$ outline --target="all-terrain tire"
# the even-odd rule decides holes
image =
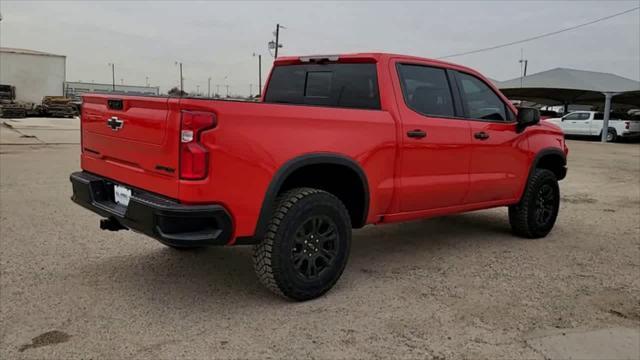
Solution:
[[[558,215],[560,196],[558,181],[554,173],[546,169],[535,169],[533,174],[529,180],[523,195],[519,203],[509,207],[509,221],[513,231],[516,235],[527,238],[540,238],[545,236],[550,232],[554,225]]]
[[[332,194],[321,190],[310,188],[297,188],[286,192],[278,197],[274,211],[263,241],[254,247],[253,261],[255,270],[260,282],[274,293],[296,301],[303,301],[319,297],[332,288],[340,277],[345,267],[350,250],[351,236],[351,225],[349,213],[342,202]]]

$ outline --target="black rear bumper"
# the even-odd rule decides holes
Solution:
[[[75,172],[69,177],[73,187],[72,201],[102,216],[117,222],[124,227],[145,234],[171,246],[182,247],[217,245],[226,245],[231,238],[232,230],[232,220],[225,208],[219,205],[185,205],[169,199],[138,189],[127,186],[132,192],[128,206],[114,203],[114,185],[120,183],[85,172]]]

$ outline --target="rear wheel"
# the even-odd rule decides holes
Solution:
[[[611,128],[609,128],[607,133],[606,140],[608,142],[615,142],[617,138],[617,133],[615,129]]]
[[[560,197],[558,182],[554,173],[545,169],[535,169],[528,183],[521,201],[517,204],[509,207],[509,219],[513,232],[517,235],[528,238],[538,238],[546,236],[554,226],[558,214]]]
[[[266,235],[262,242],[254,247],[254,267],[258,277],[265,286],[275,293],[294,300],[301,301],[312,299],[320,296],[332,288],[340,277],[345,267],[350,250],[351,232],[350,217],[345,207],[337,197],[322,190],[307,188],[299,188],[287,192],[279,197],[277,207],[268,227]]]

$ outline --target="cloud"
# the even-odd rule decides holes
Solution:
[[[175,60],[184,62],[185,88],[192,92],[198,85],[205,90],[208,77],[212,76],[214,85],[228,83],[232,92],[247,94],[250,83],[257,84],[257,62],[251,53],[262,52],[265,75],[271,65],[267,45],[277,22],[287,25],[281,34],[283,55],[372,51],[388,51],[431,57],[480,48],[527,37],[587,21],[636,6],[636,1],[604,2],[413,2],[239,2],[37,2],[4,0],[1,5],[0,42],[3,46],[27,48],[67,55],[67,80],[110,82],[109,62],[116,63],[117,77],[131,84],[144,84],[146,76],[165,91],[179,81]],[[562,66],[614,73],[635,79],[640,78],[640,14],[636,12],[570,32],[526,44],[448,60],[473,67],[493,78],[502,80],[519,76],[520,47],[529,61],[529,73]]]

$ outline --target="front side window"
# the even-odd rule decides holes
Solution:
[[[458,73],[460,86],[463,97],[463,105],[466,111],[466,117],[473,119],[500,121],[505,121],[511,119],[508,115],[506,106],[502,100],[498,96],[488,85],[481,80],[471,75],[463,73]]]
[[[588,120],[590,116],[589,117],[589,113],[577,112],[576,113],[572,113],[567,115],[564,119],[567,120]]]
[[[332,63],[328,64],[303,64],[276,66],[273,70],[265,96],[265,103],[276,103],[329,106],[334,107],[369,109],[380,109],[380,104],[377,79],[376,64],[370,63]]]
[[[402,89],[405,102],[409,108],[421,114],[429,116],[454,117],[454,107],[451,93],[445,69],[417,65],[399,64],[398,69]]]

